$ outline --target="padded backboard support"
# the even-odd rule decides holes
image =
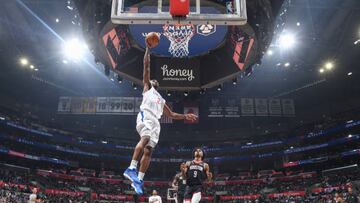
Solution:
[[[164,4],[163,0],[159,0],[155,1],[152,5],[157,7],[157,13],[144,13],[138,12],[131,10],[130,11],[126,9],[126,1],[132,1],[130,0],[113,0],[112,4],[111,17],[113,23],[116,24],[201,24],[224,25],[243,25],[247,23],[247,17],[246,0],[239,0],[229,1],[232,3],[226,4],[227,8],[223,8],[229,12],[225,13],[206,13],[202,12],[202,4],[207,0],[195,0],[195,6],[191,7],[195,9],[189,13],[186,17],[178,18],[171,15],[169,11],[164,11],[163,3]],[[145,3],[150,0],[144,0],[143,3]]]

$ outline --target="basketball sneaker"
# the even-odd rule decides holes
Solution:
[[[125,177],[133,183],[135,182],[139,183],[141,181],[138,178],[137,173],[137,169],[135,168],[132,169],[129,167],[124,171],[123,176]]]
[[[140,182],[133,182],[131,185],[132,187],[138,195],[142,195],[143,193],[143,181],[141,180],[138,181]]]

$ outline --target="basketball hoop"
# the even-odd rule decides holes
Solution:
[[[189,51],[188,46],[189,48],[189,42],[194,35],[195,33],[195,29],[194,25],[190,24],[179,24],[173,25],[165,24],[163,27],[164,32],[163,35],[167,37],[167,38],[170,42],[169,51],[172,55],[173,57],[177,57],[180,58],[185,57],[189,55]]]

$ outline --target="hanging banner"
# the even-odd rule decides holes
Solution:
[[[82,104],[83,106],[83,113],[88,114],[94,114],[96,111],[96,97],[90,97],[88,98],[83,98]]]
[[[97,102],[96,107],[96,113],[108,113],[109,111],[109,102],[107,97],[97,97],[97,101],[95,102]]]
[[[281,116],[282,113],[281,108],[281,104],[280,99],[269,99],[269,115],[272,116]]]
[[[208,117],[216,117],[214,118],[224,117],[223,112],[223,108],[221,102],[222,101],[218,98],[212,98],[209,107],[208,112],[209,110]]]
[[[240,113],[239,108],[240,104],[240,100],[236,98],[230,98],[228,99],[227,100],[227,104],[225,108],[225,117],[230,118],[236,118],[240,117]]]
[[[70,113],[71,107],[71,97],[60,97],[59,99],[58,108],[58,112],[61,113]]]
[[[83,107],[82,98],[80,97],[73,97],[71,100],[71,113],[74,114],[79,114],[83,113]]]
[[[122,112],[121,105],[122,107],[122,98],[120,97],[109,97],[109,113],[116,113],[114,114]]]
[[[268,104],[267,99],[255,99],[255,106],[256,116],[268,116]]]
[[[295,108],[293,99],[283,99],[282,102],[282,111],[284,116],[295,116]]]
[[[135,98],[133,97],[122,97],[121,100],[121,108],[120,112],[126,115],[133,115],[135,112]]]
[[[242,98],[241,101],[241,108],[242,116],[253,116],[254,114],[254,106],[253,99],[251,98]]]

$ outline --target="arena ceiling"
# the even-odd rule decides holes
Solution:
[[[311,98],[307,90],[322,89],[315,94],[331,94],[335,88],[342,88],[352,93],[359,89],[359,84],[356,82],[360,75],[357,70],[360,45],[358,41],[360,37],[360,2],[356,0],[329,0],[325,1],[293,0],[285,1],[285,5],[277,17],[275,35],[268,52],[263,55],[260,65],[254,67],[253,73],[248,77],[238,78],[237,85],[233,86],[231,80],[225,82],[220,94],[215,88],[208,90],[209,95],[227,94],[231,95],[239,93],[243,95],[269,97],[288,95]],[[77,38],[82,42],[82,22],[73,1],[42,0],[16,0],[2,2],[0,9],[0,60],[2,64],[1,83],[1,92],[7,92],[16,91],[41,95],[45,90],[48,94],[63,95],[96,96],[101,95],[138,95],[140,91],[134,91],[131,83],[125,80],[121,85],[116,80],[112,81],[104,75],[102,64],[96,64],[92,52],[87,52],[82,60],[74,61],[66,59],[63,52],[64,45],[69,39]],[[285,51],[279,48],[276,44],[284,30],[295,37],[295,46]],[[32,69],[19,63],[20,57],[25,57],[37,68]],[[328,62],[332,62],[334,66],[333,70],[320,73],[320,69]],[[44,85],[40,87],[31,85],[40,81]],[[193,92],[194,97],[199,96],[198,92]]]

